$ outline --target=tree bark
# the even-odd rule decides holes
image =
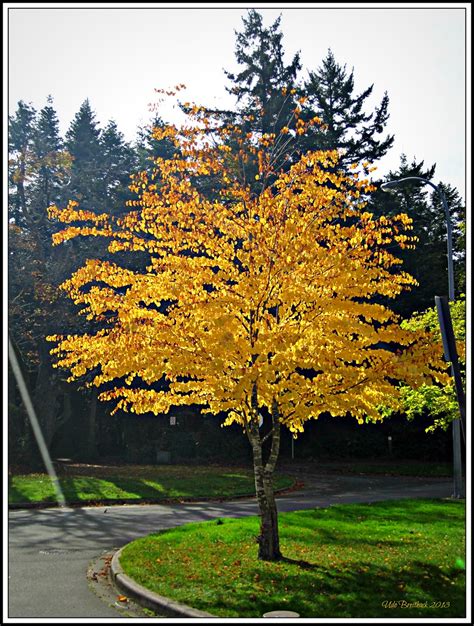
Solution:
[[[98,456],[96,437],[96,421],[98,397],[98,390],[95,386],[92,390],[90,408],[86,428],[86,432],[85,451],[86,455],[89,460],[95,460]]]
[[[258,423],[258,406],[256,409],[256,387],[253,394],[253,415],[247,426],[247,435],[252,447],[256,494],[261,519],[260,532],[257,541],[259,545],[258,558],[262,560],[271,561],[281,560],[282,556],[280,549],[278,521],[278,513],[274,496],[273,481],[274,470],[279,451],[280,437],[280,424],[277,405],[275,401],[272,412],[273,430],[271,450],[267,462],[263,461],[262,441],[260,435]]]
[[[37,411],[37,416],[42,428],[43,436],[48,447],[50,447],[58,426],[57,419],[57,415],[59,387],[55,378],[54,371],[51,365],[49,353],[45,341],[41,341],[38,349],[40,361],[35,385],[34,398],[34,404]]]

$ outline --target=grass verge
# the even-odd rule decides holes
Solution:
[[[148,536],[128,544],[122,552],[121,565],[127,575],[154,592],[222,617],[259,618],[266,612],[279,609],[295,611],[305,618],[392,618],[401,617],[436,618],[463,617],[465,613],[464,530],[465,507],[463,501],[441,500],[401,500],[368,504],[346,505],[280,514],[280,533],[284,560],[279,562],[262,562],[257,559],[258,518],[227,519],[187,525]]]
[[[104,502],[116,500],[139,500],[154,501],[221,498],[225,499],[255,494],[253,471],[239,468],[184,466],[161,467],[153,466],[129,466],[94,469],[90,466],[88,476],[87,467],[81,467],[80,472],[72,466],[69,470],[70,475],[59,477],[61,487],[68,504],[84,502]],[[9,503],[47,503],[56,501],[53,485],[47,473],[24,475],[14,475],[10,477],[9,492]],[[294,479],[283,475],[277,475],[275,479],[276,489],[290,488],[294,483]]]
[[[362,461],[357,460],[353,461],[326,462],[322,461],[318,463],[313,467],[324,473],[351,474],[367,474],[392,475],[422,477],[448,477],[452,476],[453,468],[452,464],[446,463],[441,463],[409,461],[400,460],[396,461]]]

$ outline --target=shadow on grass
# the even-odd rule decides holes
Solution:
[[[295,565],[303,569],[314,570],[319,569],[317,568],[321,567],[316,564],[308,562],[304,560],[298,559],[294,559],[284,556],[280,557],[280,563],[286,563],[291,565]]]
[[[8,489],[8,496],[9,502],[30,502],[31,500],[27,497],[25,496],[23,492],[18,489],[15,485],[11,484],[9,484]]]
[[[407,617],[432,618],[465,617],[465,607],[464,574],[458,570],[443,571],[438,567],[419,561],[408,562],[408,568],[402,572],[394,571],[389,567],[374,565],[369,562],[359,562],[355,570],[351,567],[335,569],[304,561],[285,557],[269,568],[258,567],[250,576],[250,584],[247,595],[232,594],[231,589],[213,604],[203,598],[199,600],[199,608],[210,611],[218,609],[221,616],[261,617],[264,613],[275,610],[294,610],[304,618],[382,618]],[[251,586],[258,573],[258,586],[252,590]]]
[[[168,477],[143,477],[109,476],[102,478],[80,475],[60,476],[59,481],[68,504],[117,500],[146,500],[158,502],[173,499],[225,498],[254,495],[254,482],[250,476],[230,474],[196,477],[176,477],[172,475]],[[49,479],[45,478],[19,480],[10,486],[9,499],[11,503],[32,503],[37,502],[54,503],[56,499],[53,486]],[[285,480],[284,487],[290,486],[291,481]]]
[[[337,527],[337,524],[359,526],[366,522],[376,522],[385,526],[402,522],[407,525],[444,524],[458,521],[458,515],[454,507],[464,506],[464,502],[450,499],[446,500],[446,506],[442,510],[430,511],[430,504],[439,502],[439,499],[424,499],[420,501],[406,499],[399,506],[395,507],[392,499],[384,502],[357,504],[352,504],[349,511],[345,505],[334,505],[324,509],[316,509],[298,513],[298,524],[301,528],[311,529],[317,522],[319,531],[322,523]]]
[[[80,476],[59,477],[59,482],[65,498],[68,504],[90,501],[106,501],[112,499],[127,499],[154,498],[158,499],[163,496],[164,489],[158,485],[154,486],[147,484],[146,479],[130,479],[118,477],[111,479],[100,480],[94,477]],[[52,483],[46,478],[42,486],[25,483],[11,484],[9,488],[9,501],[13,503],[57,502]]]

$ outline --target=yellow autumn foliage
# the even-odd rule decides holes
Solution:
[[[156,158],[156,181],[144,172],[133,176],[131,187],[139,198],[129,204],[135,208],[119,220],[82,211],[72,202],[64,209],[50,208],[50,217],[67,225],[53,237],[55,245],[79,235],[106,237],[109,252],[149,252],[147,271],[134,271],[108,261],[90,260],[62,285],[88,318],[102,323],[99,331],[64,337],[50,337],[57,366],[70,370],[72,380],[94,370],[93,385],[112,384],[112,390],[101,392],[100,399],[114,401],[117,408],[139,413],[165,414],[172,406],[197,404],[212,414],[227,413],[225,424],[258,420],[257,410],[278,408],[279,420],[294,433],[301,432],[306,421],[327,412],[335,416],[352,415],[359,421],[380,419],[379,406],[399,407],[398,381],[415,387],[432,380],[446,380],[439,346],[427,331],[402,329],[397,315],[379,303],[380,296],[394,298],[417,282],[401,269],[392,247],[412,246],[411,221],[406,215],[377,218],[365,210],[360,196],[370,188],[367,182],[337,170],[338,152],[316,151],[305,153],[296,163],[277,168],[283,143],[289,139],[286,125],[278,136],[248,137],[235,127],[225,127],[207,118],[199,107],[192,107],[187,126],[156,129],[155,139],[170,138],[179,149],[172,158]],[[152,386],[165,378],[169,388],[159,392]],[[306,132],[307,126],[299,117],[296,132]],[[258,168],[250,176],[250,159]]]

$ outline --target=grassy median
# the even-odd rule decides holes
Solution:
[[[156,502],[172,500],[217,499],[225,499],[255,494],[254,478],[251,470],[233,467],[203,466],[122,466],[113,467],[77,465],[68,467],[67,474],[59,477],[60,484],[68,504],[91,502],[101,502],[138,500]],[[48,475],[43,473],[23,475],[10,476],[9,503],[52,503],[56,501],[53,485]],[[291,487],[294,483],[294,479],[283,475],[277,475],[275,479],[276,490]]]
[[[443,500],[405,500],[355,505],[339,505],[328,508],[280,514],[280,527],[283,561],[270,563],[257,560],[258,518],[227,519],[188,525],[154,534],[133,542],[123,549],[121,564],[125,572],[139,583],[160,594],[221,617],[259,618],[266,612],[279,609],[295,611],[305,618],[393,618],[398,617],[443,618],[464,616],[465,581],[464,560],[465,507],[463,501]]]

